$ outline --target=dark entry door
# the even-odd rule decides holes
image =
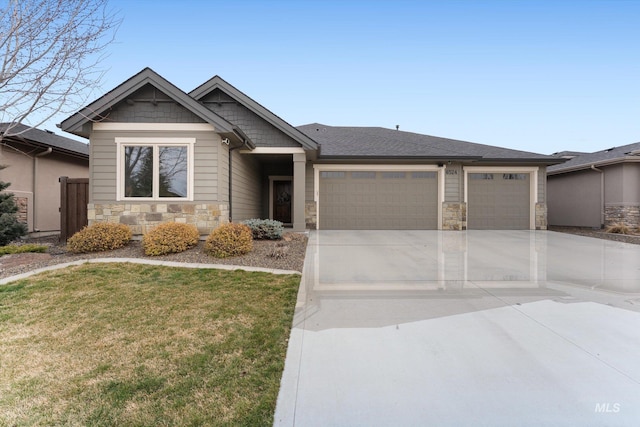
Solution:
[[[291,202],[292,196],[292,181],[273,181],[273,204],[274,210],[273,215],[273,219],[287,224],[292,222],[291,208],[292,208]]]

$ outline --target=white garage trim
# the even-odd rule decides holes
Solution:
[[[442,205],[444,201],[445,187],[445,172],[446,166],[428,165],[400,165],[378,164],[317,164],[313,166],[314,170],[314,199],[316,206],[316,220],[317,228],[321,230],[320,205],[320,173],[324,171],[378,171],[382,172],[391,171],[405,172],[410,171],[426,171],[437,172],[438,186],[438,208],[437,217],[438,230],[442,229]]]
[[[530,176],[530,229],[535,231],[535,209],[538,199],[538,173],[539,167],[502,167],[469,166],[463,167],[464,175],[464,202],[467,206],[468,210],[468,173],[528,173]],[[469,214],[467,211],[467,217]]]

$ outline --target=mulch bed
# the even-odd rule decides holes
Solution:
[[[302,272],[306,250],[307,238],[306,234],[300,233],[285,233],[281,241],[261,240],[254,241],[254,249],[248,254],[242,256],[227,258],[214,258],[204,252],[204,242],[200,242],[198,246],[181,253],[150,257],[145,255],[140,241],[133,241],[126,247],[112,251],[98,252],[83,254],[72,254],[67,252],[64,244],[59,243],[56,237],[52,237],[26,240],[25,243],[43,244],[49,247],[47,253],[28,253],[7,255],[0,257],[0,278],[4,278],[47,266],[86,259],[101,258],[136,258],[189,263],[218,264],[259,267]]]

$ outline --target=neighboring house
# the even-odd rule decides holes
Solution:
[[[15,136],[4,136],[0,148],[0,164],[8,166],[0,172],[0,180],[11,184],[7,191],[14,193],[19,208],[18,217],[27,224],[30,233],[40,233],[40,235],[55,234],[60,233],[60,188],[59,177],[66,176],[73,178],[87,178],[89,174],[89,147],[85,143],[57,135],[53,132],[40,130],[19,124],[12,127],[11,132]],[[8,127],[9,123],[0,123],[0,134]]]
[[[164,221],[177,221],[195,224],[204,235],[229,220],[239,221],[251,218],[272,218],[284,222],[297,232],[307,228],[338,229],[546,229],[546,167],[565,161],[555,157],[381,128],[334,127],[317,124],[294,127],[222,79],[216,76],[187,94],[147,67],[61,124],[62,130],[91,139],[89,222],[112,221],[130,225],[137,235]]]
[[[548,216],[550,225],[565,226],[576,226],[600,228],[615,223],[623,223],[634,228],[640,226],[640,142],[591,153],[560,152],[554,155],[568,159],[565,163],[548,167]]]

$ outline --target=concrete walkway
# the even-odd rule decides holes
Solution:
[[[637,425],[640,418],[640,246],[551,232],[513,231],[462,232],[414,231],[320,231],[311,233],[274,424],[285,426],[549,425]]]

